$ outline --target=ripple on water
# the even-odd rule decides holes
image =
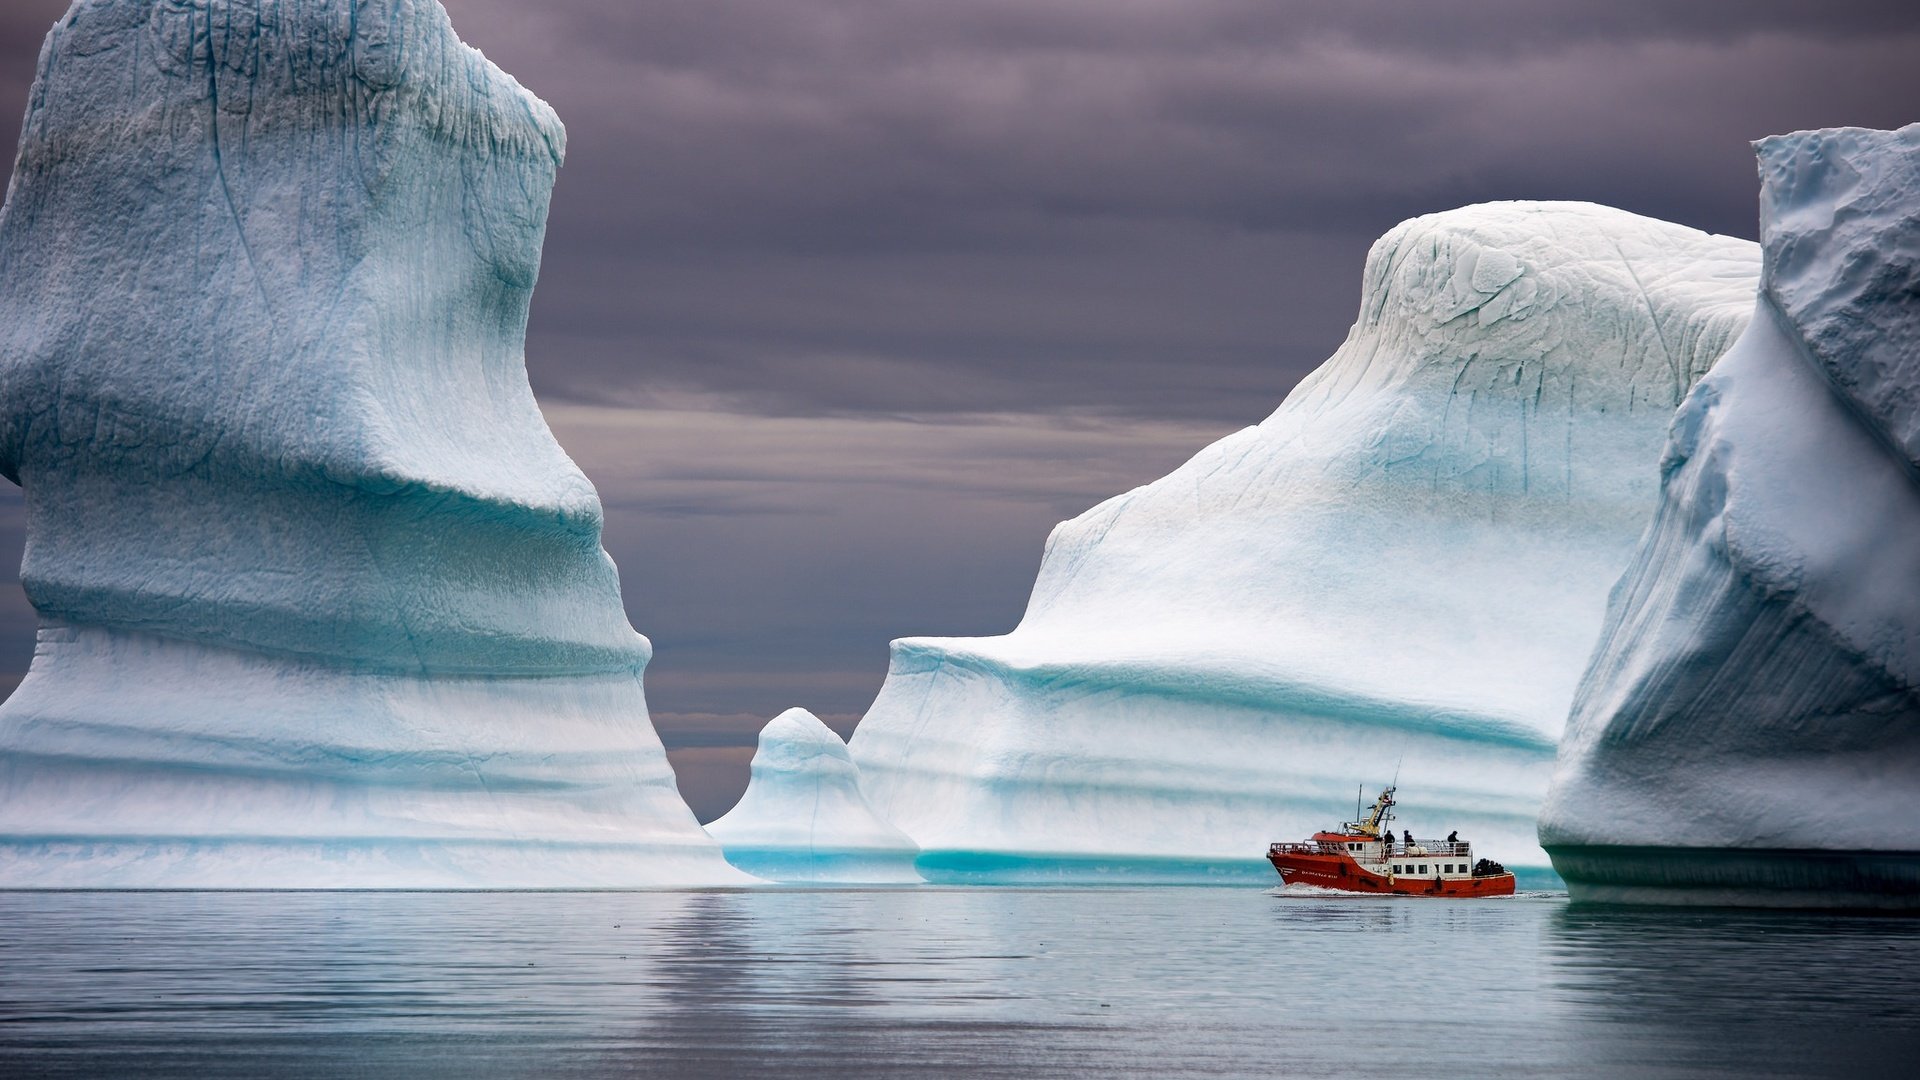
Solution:
[[[1905,984],[1920,961],[1920,921],[1849,916],[1572,909],[1556,894],[1469,901],[1314,895],[1259,889],[928,889],[600,893],[0,893],[0,1075],[222,1076],[384,1074],[417,1076],[874,1075],[940,1072],[977,1076],[1028,1076],[1088,1071],[1159,1076],[1466,1074],[1473,1075],[1901,1075],[1920,1042],[1920,1012]]]

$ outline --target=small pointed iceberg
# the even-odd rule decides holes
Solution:
[[[918,845],[879,815],[861,792],[859,771],[841,738],[808,710],[793,707],[770,721],[760,733],[747,790],[733,810],[708,825],[706,831],[721,843],[727,859],[737,867],[762,878],[784,882],[919,883],[922,879],[912,868]]]
[[[1764,271],[1756,311],[1745,333],[1691,395],[1672,426],[1658,514],[1612,598],[1603,632],[1575,702],[1539,833],[1575,899],[1624,902],[1920,908],[1920,123],[1893,132],[1839,128],[1770,138],[1758,143]]]
[[[524,334],[564,132],[551,108],[459,40],[437,0],[77,0],[45,42],[0,226],[0,472],[23,486],[28,512],[22,582],[41,622],[32,670],[0,711],[0,887],[549,887],[741,882],[680,798],[641,690],[651,647],[625,618],[596,491],[547,430],[524,371]]]

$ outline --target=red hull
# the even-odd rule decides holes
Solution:
[[[1462,878],[1391,876],[1372,873],[1347,856],[1335,853],[1291,853],[1273,852],[1268,856],[1284,882],[1359,893],[1444,897],[1480,897],[1512,895],[1515,891],[1515,877],[1511,872]]]

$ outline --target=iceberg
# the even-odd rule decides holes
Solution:
[[[1379,239],[1366,261],[1359,317],[1344,344],[1263,422],[1221,439],[1166,477],[1105,502],[1053,531],[1023,621],[1008,635],[988,639],[912,638],[894,642],[887,681],[850,742],[869,801],[924,849],[916,865],[932,881],[1273,879],[1264,848],[1340,822],[1359,785],[1399,780],[1408,824],[1432,835],[1455,829],[1532,881],[1553,881],[1534,833],[1556,746],[1607,601],[1657,503],[1659,454],[1675,407],[1748,322],[1758,269],[1757,245],[1584,203],[1496,203],[1414,218]]]
[[[1892,132],[1842,128],[1798,133],[1758,142],[1764,270],[1755,312],[1745,333],[1684,403],[1671,430],[1657,515],[1614,594],[1590,666],[1578,691],[1539,835],[1575,899],[1627,902],[1920,907],[1920,123]]]
[[[594,489],[552,438],[526,382],[523,336],[565,131],[550,108],[458,39],[437,0],[77,0],[44,43],[0,229],[0,472],[24,488],[28,529],[21,579],[41,622],[32,670],[0,711],[0,887],[553,887],[741,881],[680,799],[642,695],[650,644],[627,623]]]
[[[919,883],[922,879],[912,868],[918,845],[876,813],[861,791],[859,771],[841,738],[808,710],[794,708],[780,714],[762,729],[751,765],[749,785],[738,805],[706,827],[735,866],[758,877],[783,882]]]

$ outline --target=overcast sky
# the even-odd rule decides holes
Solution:
[[[1496,198],[1588,199],[1724,233],[1753,237],[1756,187],[1748,141],[1774,132],[1844,123],[1891,128],[1920,118],[1920,3],[1488,0],[1484,2],[1189,0],[443,0],[462,35],[556,107],[570,130],[527,347],[530,376],[556,434],[600,488],[630,616],[658,650],[647,690],[690,802],[707,819],[736,797],[758,725],[789,704],[809,707],[846,733],[873,696],[893,636],[1001,633],[1016,624],[1051,524],[1170,469],[1213,438],[1262,418],[1338,344],[1357,307],[1359,269],[1370,240],[1408,216]],[[0,114],[21,116],[40,39],[67,0],[0,0]],[[31,659],[32,613],[11,577],[0,585],[0,691],[10,688]],[[18,491],[0,494],[0,560],[14,572],[21,542]]]

